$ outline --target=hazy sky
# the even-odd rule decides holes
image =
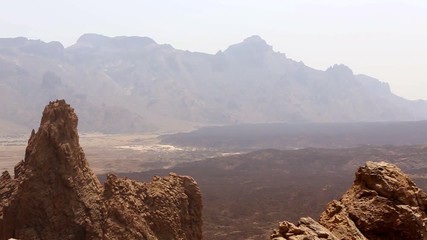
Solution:
[[[259,35],[277,50],[295,60],[302,61],[307,65],[322,70],[336,63],[346,64],[356,73],[363,73],[377,78],[390,84],[393,92],[410,99],[427,99],[427,0],[262,0],[156,0],[152,1],[138,0],[123,0],[119,1],[105,0],[36,0],[32,1],[14,0],[1,2],[0,13],[0,37],[13,37],[20,36],[47,41],[58,40],[66,46],[72,45],[82,33],[97,33],[109,36],[149,36],[159,43],[168,43],[178,49],[214,53],[242,40],[252,35]]]

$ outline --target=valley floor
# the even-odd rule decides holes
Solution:
[[[159,135],[151,134],[126,135],[120,134],[80,133],[80,143],[83,148],[92,170],[97,174],[101,174],[113,172],[141,172],[156,169],[166,169],[174,166],[179,163],[202,160],[208,158],[236,154],[236,152],[227,152],[197,147],[177,147],[172,145],[162,144],[158,138]],[[13,175],[13,168],[18,162],[24,158],[25,150],[29,136],[19,135],[15,136],[0,137],[0,171],[8,171]]]
[[[355,170],[367,161],[387,161],[395,164],[416,181],[421,188],[427,189],[427,145],[383,146],[362,146],[350,148],[332,149],[309,148],[296,150],[260,150],[244,154],[247,149],[217,149],[200,146],[176,146],[163,143],[159,140],[158,135],[114,135],[81,133],[80,143],[94,172],[103,180],[105,173],[114,172],[132,179],[144,181],[150,180],[155,175],[165,176],[170,172],[194,177],[202,191],[203,203],[204,234],[206,240],[233,239],[267,239],[270,229],[276,226],[278,222],[286,219],[294,221],[301,216],[318,216],[328,202],[341,196],[353,181]],[[13,166],[24,157],[28,136],[0,137],[0,170],[8,170],[13,174]]]

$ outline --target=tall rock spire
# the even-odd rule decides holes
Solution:
[[[191,177],[172,175],[163,178],[157,177],[150,183],[141,183],[126,179],[121,179],[113,175],[109,176],[104,188],[90,168],[80,145],[77,130],[78,119],[73,109],[63,100],[57,100],[46,105],[38,131],[31,134],[26,151],[25,159],[16,165],[14,180],[6,171],[0,178],[0,240],[12,238],[23,239],[126,239],[202,239],[201,229],[202,225],[201,214],[202,203],[200,191],[196,183]]]
[[[24,161],[18,164],[15,171],[20,183],[15,196],[8,207],[4,209],[4,218],[6,226],[3,231],[6,237],[16,237],[22,239],[31,239],[35,235],[43,235],[42,239],[80,239],[102,237],[101,224],[102,217],[102,208],[100,204],[100,195],[102,191],[102,186],[93,172],[89,169],[88,164],[82,149],[79,144],[77,129],[77,123],[78,119],[73,109],[63,99],[49,103],[44,110],[40,126],[37,132],[31,136],[27,147]]]

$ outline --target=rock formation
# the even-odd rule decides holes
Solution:
[[[297,227],[292,223],[286,221],[279,223],[279,229],[274,231],[274,232],[271,236],[272,239],[277,240],[283,240],[287,239],[296,240],[316,239],[335,240],[339,240],[331,232],[314,220],[309,217],[301,218]]]
[[[83,151],[79,144],[77,129],[77,117],[72,108],[61,99],[49,104],[44,110],[39,130],[31,134],[25,154],[25,159],[16,165],[13,179],[7,171],[0,176],[0,239],[16,238],[21,239],[180,239],[201,239],[201,211],[202,207],[200,189],[191,177],[172,175],[165,177],[155,177],[151,183],[142,183],[109,175],[106,184],[102,185],[89,167]]]
[[[358,168],[353,186],[344,194],[340,200],[335,200],[328,204],[327,208],[321,215],[318,223],[308,218],[301,218],[300,223],[296,226],[286,221],[280,223],[279,228],[271,235],[271,239],[294,239],[322,239],[377,240],[391,240],[395,239],[406,240],[419,240],[427,239],[427,194],[423,191],[397,167],[385,162],[367,162],[365,166]]]

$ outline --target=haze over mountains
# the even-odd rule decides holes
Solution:
[[[95,131],[111,133],[154,131],[173,131],[200,126],[222,124],[285,122],[337,122],[427,120],[427,101],[409,101],[393,94],[387,84],[365,75],[354,75],[349,67],[337,64],[324,71],[316,70],[288,58],[282,53],[274,52],[271,46],[258,36],[253,36],[214,55],[178,50],[169,45],[161,45],[146,37],[107,37],[95,34],[85,34],[72,46],[65,48],[58,42],[45,43],[37,40],[29,40],[25,38],[0,39],[0,100],[2,104],[0,111],[0,131],[9,133],[24,131],[37,125],[38,113],[49,100],[64,98],[74,106],[81,119],[79,127],[80,131]]]

